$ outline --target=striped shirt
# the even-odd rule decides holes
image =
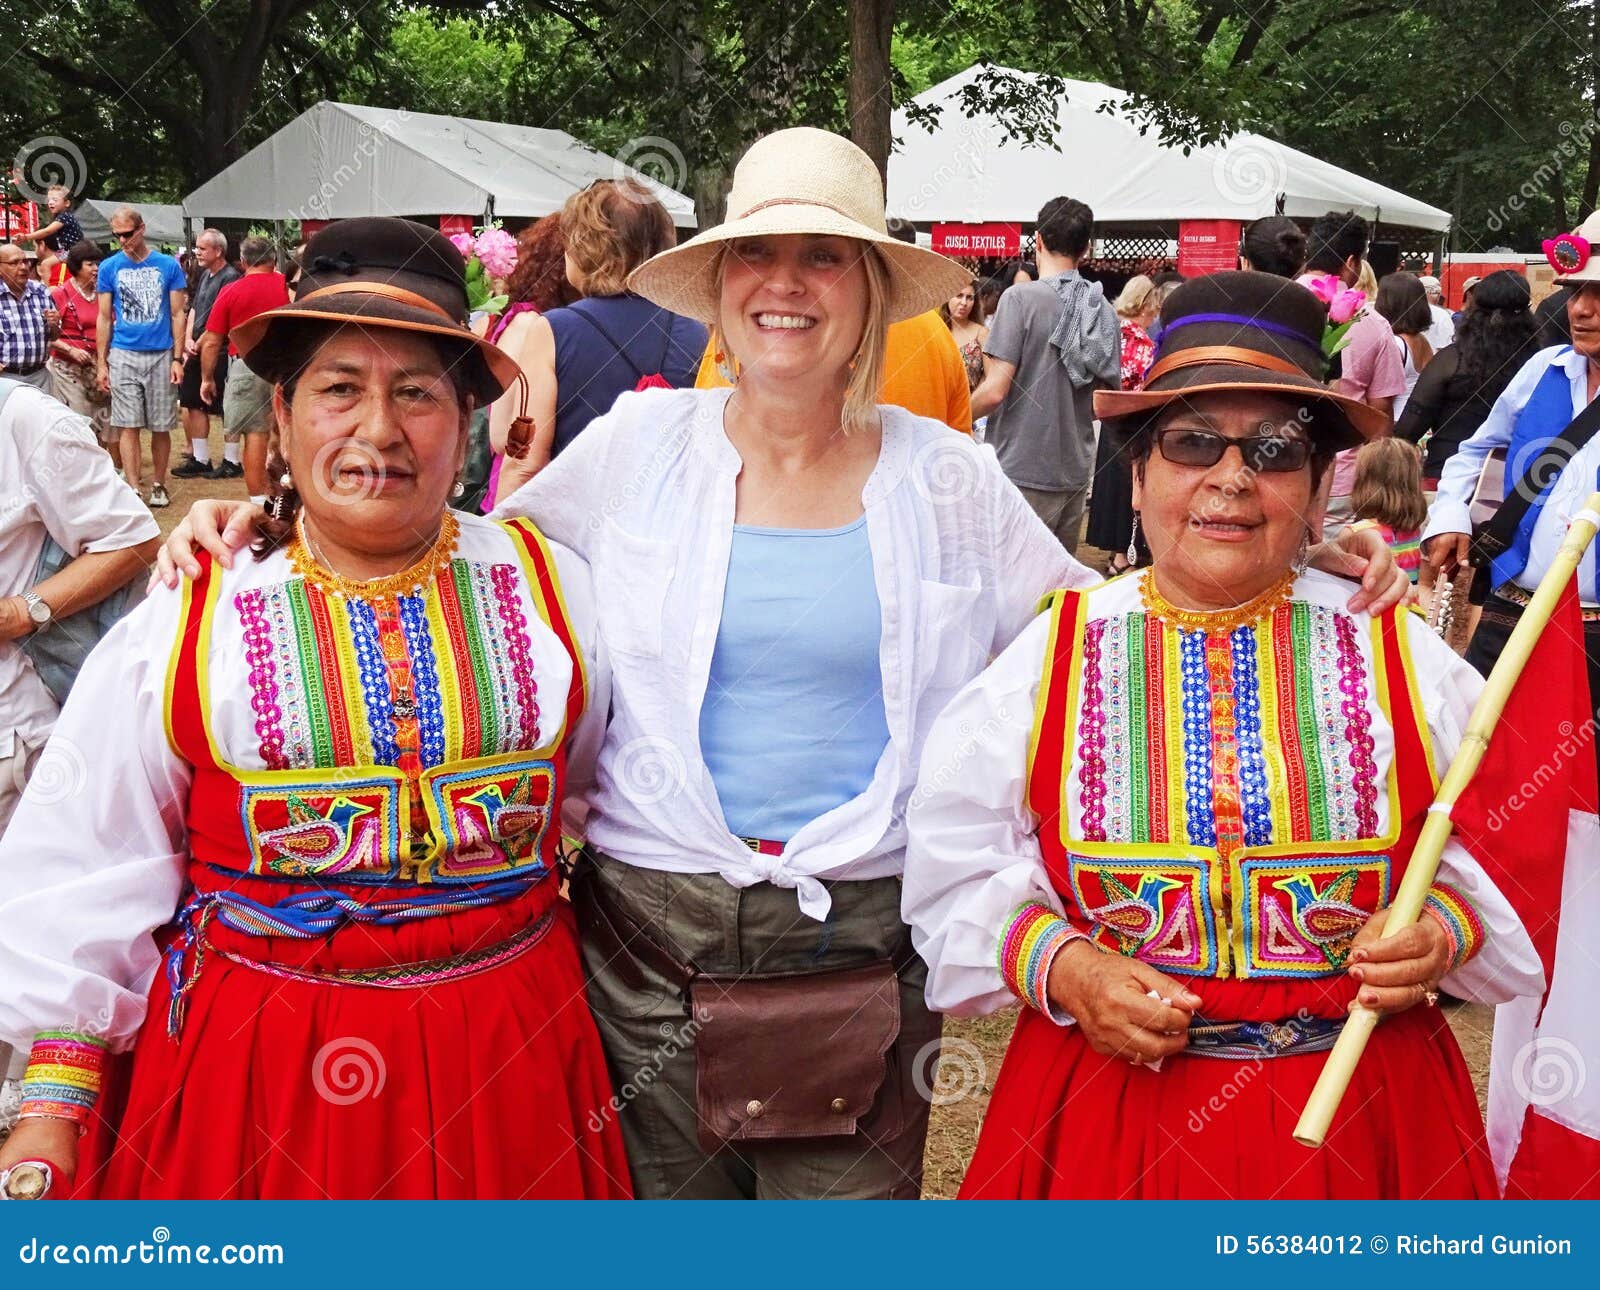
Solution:
[[[48,337],[43,311],[54,307],[47,290],[36,280],[28,279],[20,298],[7,287],[0,286],[0,364],[8,371],[31,371],[43,363],[47,355]]]
[[[1393,554],[1397,564],[1408,576],[1413,584],[1418,583],[1421,561],[1420,545],[1421,530],[1398,532],[1389,526],[1379,523],[1379,530]]]

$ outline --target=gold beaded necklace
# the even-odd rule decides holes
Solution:
[[[1262,620],[1290,599],[1295,578],[1294,570],[1287,571],[1282,578],[1257,596],[1240,605],[1213,611],[1190,610],[1175,606],[1161,595],[1155,584],[1154,569],[1145,569],[1140,576],[1139,589],[1141,600],[1147,612],[1182,630],[1212,633],[1228,633],[1239,627]]]
[[[335,570],[305,528],[303,515],[296,526],[295,538],[286,555],[292,568],[308,582],[337,598],[364,601],[395,599],[406,594],[416,594],[435,579],[441,569],[453,557],[459,533],[459,524],[452,513],[446,509],[437,535],[424,544],[426,550],[416,562],[394,574],[368,580],[348,578]]]

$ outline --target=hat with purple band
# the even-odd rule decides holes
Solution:
[[[1385,413],[1328,387],[1322,337],[1327,321],[1325,307],[1309,290],[1288,279],[1260,272],[1239,271],[1210,274],[1184,282],[1167,299],[1162,310],[1159,346],[1143,390],[1095,392],[1095,416],[1121,430],[1132,429],[1142,414],[1151,414],[1172,403],[1200,393],[1243,390],[1280,393],[1300,399],[1320,413],[1311,422],[1312,432],[1340,450],[1388,433],[1391,420]]]

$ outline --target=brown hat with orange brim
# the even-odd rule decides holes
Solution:
[[[1335,449],[1350,448],[1388,433],[1391,422],[1386,413],[1327,387],[1322,339],[1327,322],[1325,306],[1310,291],[1292,280],[1261,272],[1235,271],[1210,274],[1187,281],[1172,292],[1163,306],[1157,355],[1141,391],[1097,391],[1093,397],[1096,417],[1115,428],[1130,428],[1171,403],[1205,392],[1242,391],[1281,393],[1314,404],[1324,414],[1315,418],[1310,429]]]
[[[295,342],[294,332],[308,323],[355,325],[442,337],[460,347],[451,375],[482,404],[498,398],[523,378],[516,360],[469,330],[465,258],[443,233],[414,221],[393,217],[363,217],[336,221],[314,235],[306,246],[295,299],[289,304],[257,315],[230,330],[230,337],[248,367],[269,381],[288,380],[304,357],[304,346]]]

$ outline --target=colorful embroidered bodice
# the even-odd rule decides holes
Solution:
[[[564,768],[562,748],[543,734],[541,702],[525,596],[575,660],[566,703],[563,735],[582,708],[582,667],[560,600],[550,555],[532,528],[508,525],[507,560],[443,559],[423,584],[371,599],[350,599],[312,577],[297,576],[239,591],[229,606],[242,624],[257,753],[264,771],[229,764],[205,722],[201,688],[212,614],[224,612],[211,571],[195,584],[174,674],[172,729],[197,772],[189,816],[191,849],[204,863],[258,875],[362,881],[466,882],[537,875],[552,868]]]
[[[1370,664],[1351,615],[1301,599],[1284,602],[1257,620],[1210,631],[1178,627],[1143,609],[1084,621],[1081,596],[1058,600],[1051,653],[1036,727],[1028,797],[1041,822],[1042,851],[1071,919],[1103,946],[1180,974],[1251,977],[1331,976],[1343,970],[1355,932],[1389,899],[1410,847],[1399,845],[1431,800],[1432,769],[1393,617],[1372,623]],[[1374,708],[1393,731],[1393,763],[1382,776],[1374,755]]]

